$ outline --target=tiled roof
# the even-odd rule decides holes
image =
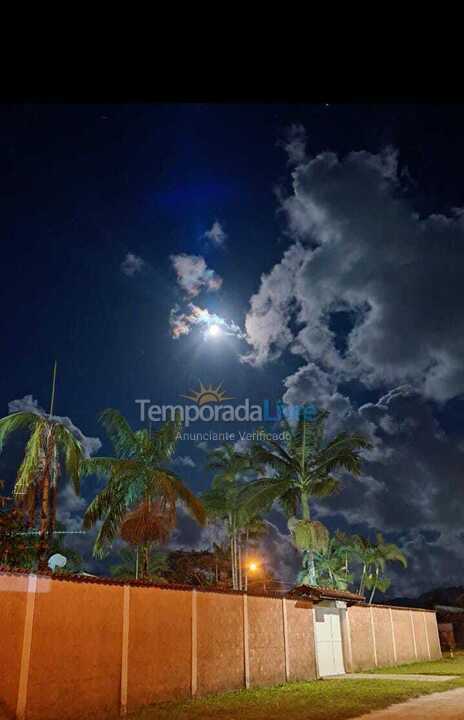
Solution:
[[[306,597],[316,602],[327,599],[341,600],[350,603],[357,603],[364,602],[365,598],[358,594],[347,591],[342,591],[329,588],[315,586],[301,585],[292,589],[288,594],[289,597]]]

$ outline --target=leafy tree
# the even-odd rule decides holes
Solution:
[[[263,441],[253,446],[253,461],[260,469],[259,477],[248,484],[241,496],[241,500],[249,512],[258,512],[278,500],[289,518],[289,526],[296,546],[302,554],[302,569],[298,581],[314,585],[318,583],[314,561],[314,552],[325,551],[329,540],[328,532],[322,524],[312,521],[310,511],[311,499],[331,495],[339,489],[340,482],[332,473],[337,470],[343,470],[357,476],[361,473],[360,450],[371,447],[368,438],[358,433],[340,433],[328,443],[324,438],[324,429],[328,413],[320,410],[315,417],[311,416],[307,407],[302,407],[294,427],[286,418],[281,425],[286,439],[281,443],[268,439],[263,433]]]
[[[27,430],[30,434],[25,450],[24,458],[18,470],[14,491],[15,498],[27,512],[30,524],[34,526],[37,503],[40,508],[39,567],[46,568],[49,551],[49,546],[55,525],[56,515],[56,500],[60,478],[65,475],[69,478],[76,493],[79,494],[80,478],[80,466],[84,456],[84,450],[80,442],[62,419],[53,416],[53,402],[48,416],[31,411],[19,411],[0,419],[0,452],[8,437],[17,430]]]
[[[170,552],[167,560],[168,568],[166,576],[169,582],[199,586],[217,586],[230,587],[229,581],[231,569],[230,555],[227,548],[214,544],[212,550],[202,550],[198,551],[186,550],[177,550]]]
[[[249,455],[237,452],[232,444],[227,443],[210,453],[207,467],[216,471],[212,481],[211,488],[202,494],[202,500],[209,518],[213,520],[221,520],[225,525],[230,545],[232,583],[233,589],[243,589],[246,584],[247,573],[242,571],[246,565],[250,540],[266,532],[266,527],[259,514],[246,507],[242,501],[241,491],[246,487],[247,483],[244,479],[244,475],[253,470],[253,464]]]
[[[110,566],[110,572],[112,576],[121,579],[133,579],[139,576],[138,568],[139,562],[139,557],[138,548],[131,547],[122,549],[119,554],[120,561]],[[168,569],[167,558],[166,554],[158,551],[154,551],[150,548],[146,573],[144,577],[154,582],[161,583],[167,582],[164,576]]]
[[[179,419],[165,423],[155,434],[144,428],[135,432],[117,410],[108,409],[101,414],[100,419],[114,447],[116,457],[97,457],[88,459],[83,463],[82,472],[86,475],[94,474],[106,480],[106,486],[91,502],[84,516],[84,528],[88,529],[94,526],[98,521],[102,521],[94,546],[94,556],[105,557],[114,539],[120,535],[126,521],[145,529],[139,535],[144,545],[160,537],[159,511],[162,507],[168,520],[174,527],[176,502],[180,501],[200,524],[204,524],[206,516],[202,504],[175,473],[167,467],[174,451],[180,427]],[[155,535],[150,536],[150,529]],[[144,550],[146,560],[148,553]]]

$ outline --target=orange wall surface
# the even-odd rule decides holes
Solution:
[[[243,597],[223,594],[197,592],[198,672],[198,693],[202,694],[243,688],[245,675],[243,619]]]
[[[412,632],[410,620],[410,615],[408,610],[392,609],[393,622],[394,626],[397,654],[397,663],[405,663],[414,661],[415,657]]]
[[[375,667],[375,662],[372,631],[369,608],[353,606],[348,611],[350,629],[353,664],[353,671],[358,671],[367,670]]]
[[[312,604],[307,601],[199,591],[80,582],[38,577],[36,594],[28,597],[35,599],[32,627],[30,663],[26,686],[26,720],[79,720],[93,716],[103,718],[118,715],[125,692],[125,659],[127,650],[127,703],[129,711],[162,700],[190,697],[193,688],[200,694],[244,688],[248,674],[250,687],[286,682],[311,679],[316,678],[316,666]],[[0,715],[15,718],[22,656],[26,617],[28,576],[0,574],[0,615],[2,622],[2,641],[0,645]],[[348,609],[348,622],[342,625],[349,630],[354,672],[375,668],[374,632],[378,666],[392,665],[394,660],[389,608],[354,606]],[[435,613],[392,609],[398,662],[414,662],[413,627],[418,660],[433,658],[441,657]],[[287,629],[287,646],[284,640],[284,616]],[[246,638],[248,642],[248,665],[246,661]],[[350,643],[345,643],[345,653],[349,653]]]
[[[121,653],[122,647],[122,587],[68,582],[39,578],[35,606],[27,705],[27,717],[32,719],[61,720],[98,712],[102,714],[117,713],[120,706]]]
[[[0,645],[0,717],[2,717],[2,710],[7,717],[13,715],[16,711],[17,698],[23,638],[27,594],[26,593],[28,577],[0,575],[0,619],[2,631]]]
[[[294,681],[316,679],[316,668],[314,634],[313,615],[311,603],[298,602],[291,600],[286,600],[289,654],[289,680]]]
[[[192,651],[191,634],[192,593],[152,588],[131,587],[129,605],[128,700],[128,709],[132,710],[142,705],[164,700],[189,696],[191,692],[191,655]]]
[[[386,666],[395,664],[393,639],[391,622],[390,617],[390,613],[388,608],[384,608],[374,607],[372,612],[374,623],[374,629],[376,641],[376,647],[378,666]]]
[[[431,659],[440,659],[442,656],[438,632],[438,626],[436,621],[436,617],[435,613],[426,613],[427,626],[427,630],[431,654]]]
[[[283,622],[282,600],[278,599],[259,597],[248,597],[249,641],[250,673],[251,686],[257,686],[281,683],[285,682],[285,664]]]

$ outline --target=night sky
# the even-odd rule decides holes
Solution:
[[[366,431],[374,442],[359,480],[345,478],[342,493],[317,505],[313,511],[330,528],[374,535],[376,529],[401,546],[409,558],[409,571],[393,570],[390,595],[415,594],[442,585],[464,584],[464,427],[464,185],[464,108],[456,106],[340,105],[329,103],[316,105],[37,105],[3,106],[0,111],[2,279],[0,414],[35,403],[48,409],[53,360],[59,361],[55,414],[68,417],[86,435],[89,452],[111,450],[96,417],[105,407],[116,407],[137,427],[140,423],[136,399],[150,398],[153,403],[177,404],[201,383],[222,386],[235,402],[311,402],[330,411],[329,432],[342,429]],[[279,576],[291,581],[296,563],[282,516],[274,512],[265,551]],[[176,469],[196,492],[206,488],[211,480],[204,466],[207,446],[187,440],[178,446]],[[60,494],[60,519],[72,530],[79,528],[84,507],[101,486],[88,477],[79,500],[65,487]],[[171,546],[205,547],[215,532],[199,530],[183,515]],[[11,487],[24,438],[17,436],[0,457],[0,477]],[[90,570],[102,568],[91,561],[92,535],[73,537]],[[223,326],[222,337],[205,339],[205,310]],[[251,425],[222,426],[198,424],[191,431],[250,431]]]

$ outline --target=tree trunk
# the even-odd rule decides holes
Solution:
[[[366,572],[366,566],[364,563],[363,566],[362,574],[359,587],[358,592],[359,595],[363,595],[364,589],[364,584]]]
[[[235,563],[234,540],[234,535],[231,531],[230,540],[231,563],[232,585],[233,589],[236,589],[235,568]]]
[[[317,579],[314,558],[314,554],[312,550],[307,550],[308,565],[308,574],[309,584],[312,586],[317,586]],[[303,519],[306,520],[310,520],[309,499],[307,492],[301,492],[301,503]]]
[[[136,550],[135,569],[135,579],[138,579],[139,575],[139,547],[137,544]]]
[[[47,468],[43,477],[42,482],[41,507],[40,518],[39,541],[39,546],[38,569],[43,571],[48,569],[48,542],[49,520],[49,508],[50,480],[48,470]]]
[[[147,580],[149,576],[149,543],[147,543],[143,545],[142,568],[142,579]]]
[[[241,590],[243,589],[242,574],[242,553],[241,540],[241,536],[239,533],[238,538],[238,577],[239,575],[238,589]]]
[[[376,590],[376,584],[378,580],[379,576],[379,569],[377,566],[375,576],[376,578],[372,590],[369,601],[369,604],[372,604],[373,600]]]
[[[246,593],[248,589],[248,551],[249,535],[249,531],[247,528],[246,532],[245,541],[245,561],[244,566],[245,564],[244,575],[244,589]]]

